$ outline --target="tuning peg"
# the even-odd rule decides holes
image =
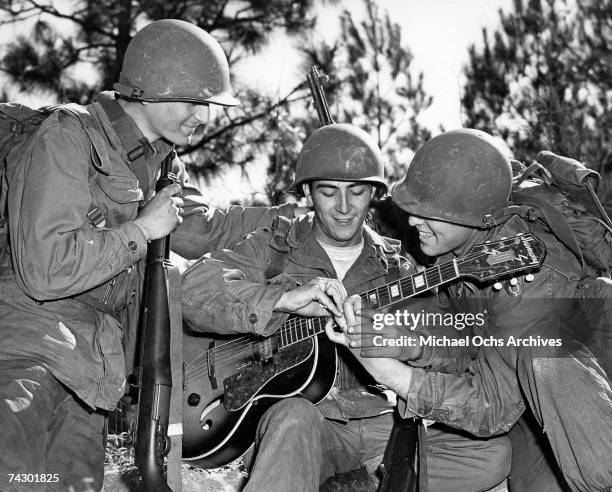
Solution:
[[[528,282],[529,282],[533,281],[535,277],[534,276],[533,274],[527,274],[525,277],[525,281]]]
[[[516,236],[521,236],[525,234],[521,232],[519,233],[517,233]]]
[[[502,288],[502,284],[500,282],[496,282],[495,284],[494,282],[493,289],[496,290],[501,290]]]
[[[513,277],[514,278],[511,278],[509,282],[510,282],[510,285],[514,286],[518,284],[518,282],[517,278]]]

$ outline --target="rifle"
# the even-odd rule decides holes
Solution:
[[[330,113],[329,107],[323,87],[323,83],[329,80],[328,76],[319,73],[318,69],[314,64],[311,68],[307,78],[315,108],[317,112],[321,126],[329,125],[334,123]]]
[[[170,319],[166,278],[170,248],[170,234],[166,237],[151,241],[148,247],[144,287],[144,295],[140,331],[141,340],[140,355],[139,397],[135,447],[135,463],[141,474],[145,490],[171,491],[164,477],[163,462],[170,449],[170,440],[167,434],[168,428],[172,379],[170,357]],[[161,167],[161,174],[156,186],[156,192],[177,181],[171,171],[174,154],[173,150],[164,160]]]
[[[395,409],[394,423],[389,440],[386,447],[382,463],[379,468],[382,478],[377,492],[413,492],[426,490],[425,484],[420,483],[419,478],[420,473],[419,452],[419,442],[418,423],[414,420],[403,420]],[[314,104],[321,126],[335,123],[331,116],[323,87],[323,83],[328,81],[328,77],[319,73],[317,66],[312,66],[307,78]]]

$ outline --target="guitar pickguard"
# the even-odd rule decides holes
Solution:
[[[301,341],[283,349],[282,353],[275,353],[265,359],[254,360],[250,363],[223,381],[224,387],[224,406],[227,411],[235,411],[241,408],[251,400],[258,390],[274,377],[287,370],[303,362],[311,355],[314,348],[314,342],[312,338]]]

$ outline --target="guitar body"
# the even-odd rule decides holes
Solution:
[[[183,459],[203,468],[213,468],[227,464],[245,453],[254,442],[257,426],[264,412],[272,405],[281,399],[293,396],[301,396],[316,404],[324,398],[333,386],[336,372],[336,354],[334,345],[322,334],[302,340],[280,350],[275,350],[269,340],[250,336],[211,339],[186,332],[184,340],[185,380],[183,390]],[[210,347],[214,347],[214,360],[207,361]]]

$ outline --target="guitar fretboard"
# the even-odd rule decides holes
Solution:
[[[439,265],[433,266],[423,271],[386,284],[359,294],[362,300],[366,301],[376,309],[380,309],[438,286],[460,277],[456,261],[450,261]],[[312,318],[296,317],[286,321],[272,337],[276,339],[279,349],[289,346],[324,332],[327,319],[323,317]]]

